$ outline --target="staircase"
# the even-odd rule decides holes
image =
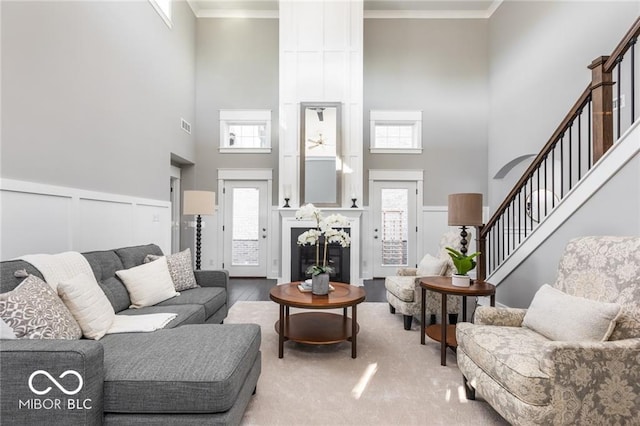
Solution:
[[[636,83],[640,73],[636,63],[636,46],[640,28],[639,17],[610,55],[597,58],[588,66],[592,72],[592,80],[539,153],[489,220],[479,231],[477,245],[482,254],[478,262],[477,277],[499,285],[527,256],[535,250],[600,188],[639,153],[640,123],[638,116],[640,88]],[[623,101],[625,108],[619,107]]]

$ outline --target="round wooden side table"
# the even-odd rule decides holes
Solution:
[[[490,296],[490,302],[491,306],[495,306],[495,286],[485,282],[473,281],[469,287],[460,287],[451,285],[451,277],[436,276],[423,278],[420,283],[421,289],[421,344],[425,344],[425,333],[432,339],[441,342],[441,365],[446,366],[446,348],[450,347],[454,349],[457,347],[455,324],[447,325],[446,319],[447,315],[447,295],[458,295],[463,297],[462,310],[463,308],[463,316],[462,321],[466,321],[466,296]],[[435,324],[427,326],[425,322],[426,318],[426,290],[434,291],[441,294],[442,303],[441,310],[441,324]]]
[[[270,291],[270,299],[280,305],[279,319],[275,324],[275,329],[279,336],[278,351],[279,358],[283,358],[284,340],[290,340],[307,344],[328,344],[351,340],[352,350],[352,359],[357,357],[357,335],[359,327],[357,320],[357,305],[365,300],[365,293],[364,288],[342,283],[330,282],[334,290],[323,296],[314,295],[310,292],[303,292],[298,289],[299,282],[276,285]],[[328,309],[343,308],[343,315],[324,312],[305,312],[289,315],[290,307],[321,310]],[[351,307],[351,319],[347,315],[347,307]]]

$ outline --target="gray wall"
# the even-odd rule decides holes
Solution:
[[[488,51],[488,20],[455,20],[367,19],[364,23],[364,169],[425,169],[424,205],[447,205],[447,194],[457,192],[487,192]],[[423,111],[422,135],[423,155],[369,154],[369,112],[373,109],[407,109]],[[367,183],[368,177],[365,172],[364,194],[368,193]]]
[[[501,283],[496,294],[497,301],[511,307],[528,307],[536,291],[545,283],[553,284],[556,280],[558,263],[568,241],[576,237],[592,235],[640,235],[640,154],[636,154],[634,158],[598,191],[534,252]],[[640,130],[636,130],[636,137],[640,137]]]
[[[171,151],[188,161],[194,158],[194,138],[180,129],[180,117],[194,124],[195,17],[186,2],[174,2],[174,27],[170,30],[147,1],[133,2],[84,1],[80,2],[10,2],[2,1],[2,177],[148,198],[168,200],[169,168]]]
[[[217,189],[217,168],[273,168],[273,198],[277,203],[278,131],[279,54],[278,41],[278,19],[227,19],[205,18],[197,20],[196,29],[196,108],[197,116],[196,139],[196,153],[197,157],[196,180],[199,189],[212,190]],[[272,152],[268,154],[239,154],[219,153],[219,113],[220,109],[268,109],[272,111]]]
[[[494,180],[493,176],[509,161],[524,154],[537,154],[591,80],[591,72],[587,67],[596,57],[610,54],[638,16],[638,2],[610,0],[605,2],[585,1],[504,1],[489,21],[489,90],[490,106],[488,139],[489,207],[495,208],[512,188],[528,163],[515,169],[501,180]]]

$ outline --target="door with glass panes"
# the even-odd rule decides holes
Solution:
[[[416,261],[417,211],[417,183],[413,181],[372,181],[372,188],[371,213],[373,227],[371,235],[373,251],[373,277],[384,277],[394,275],[399,267],[415,266]]]
[[[238,181],[226,180],[224,186],[224,192],[223,253],[223,268],[228,270],[231,277],[266,277],[267,268],[268,214],[267,181]]]

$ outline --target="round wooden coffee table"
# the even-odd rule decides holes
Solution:
[[[490,296],[490,302],[491,306],[495,306],[495,293],[496,289],[494,285],[481,281],[474,280],[472,284],[468,287],[461,287],[453,286],[451,282],[451,277],[439,277],[428,277],[422,278],[420,283],[421,289],[421,344],[425,344],[425,332],[431,339],[441,342],[441,365],[446,366],[446,347],[457,348],[455,325],[446,325],[447,307],[447,295],[458,295],[463,297],[462,309],[464,314],[462,320],[466,322],[466,296]],[[427,326],[425,322],[426,318],[425,310],[426,300],[426,290],[430,290],[441,294],[442,303],[441,310],[441,323]]]
[[[327,295],[321,296],[314,295],[310,292],[303,292],[298,289],[299,282],[277,285],[270,290],[270,299],[280,305],[279,319],[275,324],[275,329],[279,336],[278,357],[283,358],[284,341],[289,340],[307,344],[329,344],[350,340],[352,347],[352,359],[357,357],[357,335],[359,328],[357,321],[357,305],[365,300],[365,293],[364,288],[341,283],[332,282],[330,283],[335,289]],[[289,307],[321,310],[328,309],[343,308],[343,315],[324,312],[303,312],[289,315]],[[352,318],[347,317],[347,307],[351,307]]]

